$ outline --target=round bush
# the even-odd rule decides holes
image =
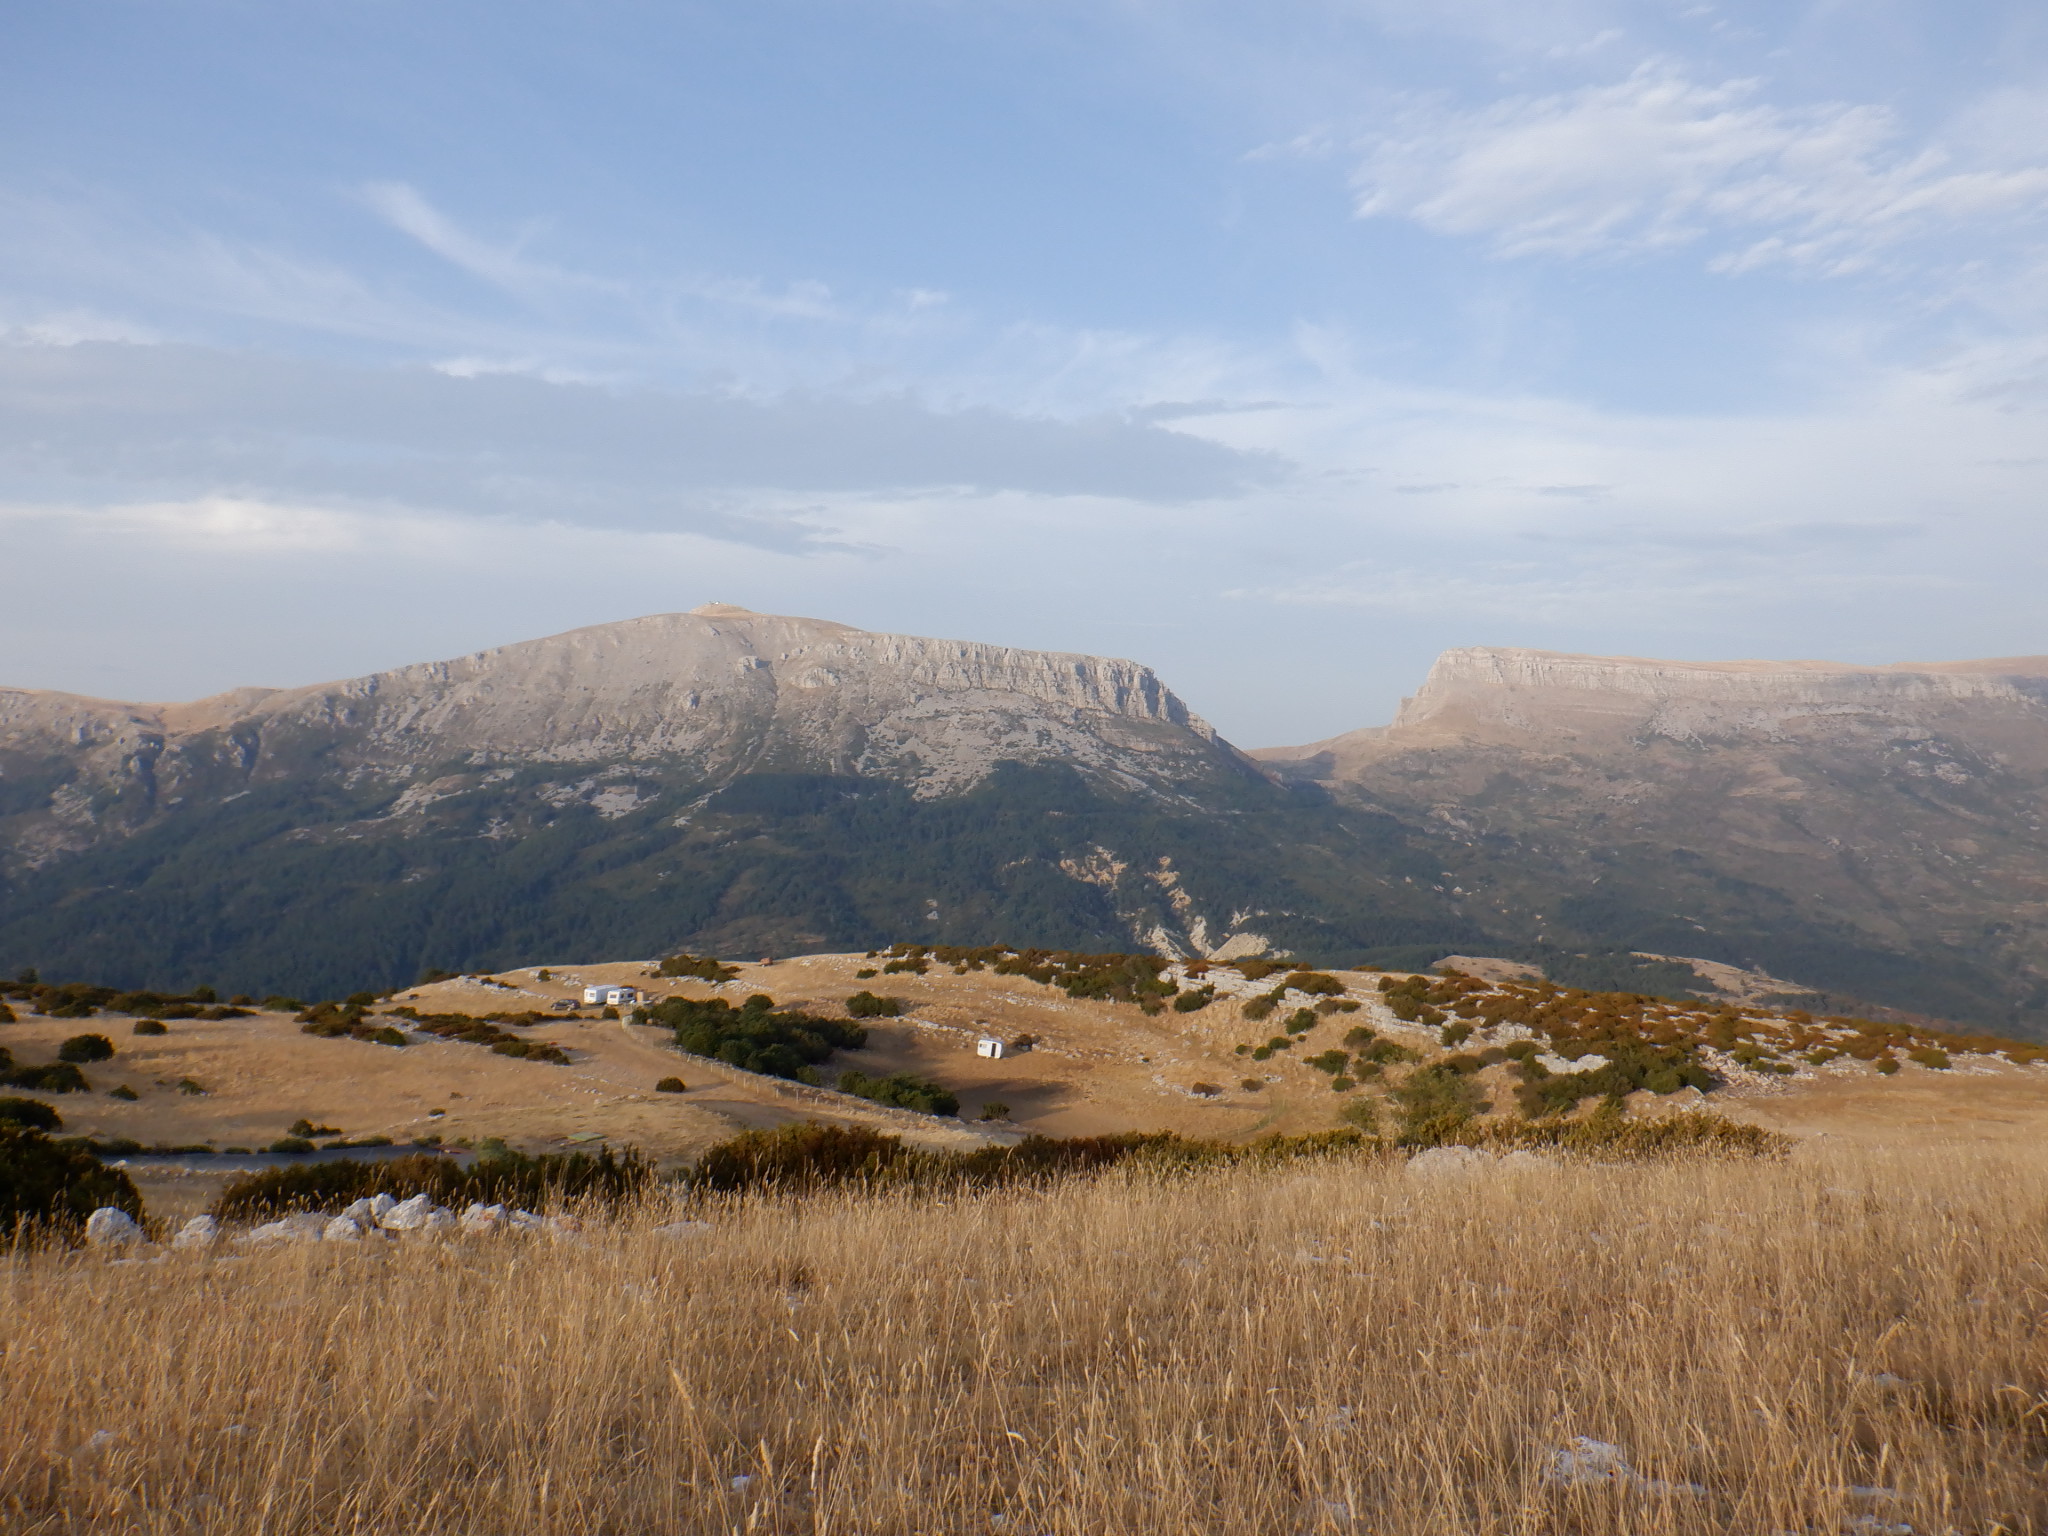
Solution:
[[[136,1021],[132,1033],[137,1036],[163,1036],[169,1033],[167,1026],[160,1020],[144,1018]]]
[[[63,1042],[59,1050],[59,1061],[78,1064],[97,1062],[109,1059],[115,1054],[113,1043],[104,1035],[93,1033],[73,1036]]]
[[[109,1091],[109,1097],[132,1102],[138,1100],[139,1096],[133,1088],[124,1084],[117,1086]]]
[[[141,1198],[125,1172],[104,1167],[96,1155],[82,1147],[51,1142],[39,1131],[0,1123],[0,1234],[11,1234],[21,1227],[51,1227],[68,1234],[77,1231],[94,1209],[110,1205],[138,1218],[144,1213]]]
[[[52,1132],[62,1130],[62,1118],[53,1107],[36,1100],[16,1097],[0,1098],[0,1126],[39,1131]]]
[[[686,1084],[678,1077],[671,1076],[660,1079],[655,1086],[655,1091],[662,1093],[681,1093],[686,1091]]]

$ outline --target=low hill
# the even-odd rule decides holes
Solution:
[[[1261,961],[1209,965],[995,950],[935,952],[905,945],[894,954],[830,954],[731,966],[726,980],[664,975],[643,961],[456,977],[366,1002],[356,1034],[273,1007],[226,1019],[167,1018],[160,1033],[136,1034],[127,1009],[185,1014],[119,996],[85,1015],[71,993],[14,988],[20,1022],[0,1028],[17,1072],[54,1059],[62,1039],[100,1032],[116,1047],[111,1059],[86,1065],[88,1092],[11,1091],[57,1108],[68,1132],[119,1145],[263,1149],[307,1126],[318,1141],[475,1144],[494,1138],[527,1152],[629,1144],[671,1163],[741,1131],[805,1120],[868,1126],[932,1147],[1141,1130],[1233,1141],[1351,1126],[1434,1136],[1534,1117],[1538,1124],[1580,1119],[1611,1098],[1641,1116],[1701,1107],[1784,1131],[1906,1142],[1932,1137],[2031,1140],[2048,1130],[2048,1050],[2007,1041],[1946,1037],[1877,1022],[1715,1002],[1679,1003],[1500,975],[1298,971]],[[809,1085],[678,1052],[673,1031],[634,1013],[557,1012],[596,983],[641,988],[645,1004],[770,996],[783,1011],[864,1025],[865,1044],[830,1055]],[[845,1072],[872,1081],[907,1076],[948,1090],[958,1114],[920,1114],[833,1090]],[[860,1017],[847,1004],[863,992],[899,1004],[896,1016]],[[557,1047],[560,1061],[492,1049],[493,1039]],[[171,1181],[172,1208],[212,1184]],[[999,1059],[976,1054],[988,1038],[1005,1044]],[[391,1029],[411,1044],[379,1043]]]

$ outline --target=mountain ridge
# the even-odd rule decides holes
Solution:
[[[2048,832],[2048,658],[1912,664],[1662,662],[1478,646],[1445,653],[1393,721],[1301,747],[1240,751],[1139,662],[911,637],[710,604],[299,689],[241,688],[185,704],[145,705],[0,689],[0,965],[61,962],[105,976],[109,954],[155,984],[243,966],[286,991],[409,979],[419,965],[504,966],[574,944],[630,950],[862,948],[902,940],[1211,953],[1266,944],[1314,957],[1424,963],[1425,954],[1595,955],[1687,955],[1787,977],[1821,994],[2009,1028],[2048,1029]]]

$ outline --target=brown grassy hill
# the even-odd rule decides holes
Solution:
[[[2048,1053],[2034,1047],[1726,1003],[1688,1004],[1559,988],[1501,970],[1497,979],[1365,972],[1296,973],[1268,962],[1154,964],[1176,1000],[1214,997],[1190,1012],[1154,995],[1131,1001],[1083,997],[995,962],[1048,974],[1058,959],[946,960],[915,949],[895,955],[817,955],[743,965],[725,982],[660,977],[643,961],[541,969],[439,981],[388,999],[421,1015],[544,1016],[501,1032],[561,1047],[567,1065],[501,1055],[480,1044],[421,1036],[405,1047],[308,1034],[288,1012],[214,1021],[173,1019],[161,1035],[136,1035],[127,1017],[51,1018],[24,1011],[0,1036],[20,1067],[45,1063],[72,1034],[102,1032],[117,1046],[113,1059],[86,1067],[93,1092],[37,1095],[64,1114],[67,1133],[158,1146],[264,1149],[303,1119],[331,1138],[476,1144],[493,1137],[526,1152],[627,1144],[674,1163],[738,1132],[807,1120],[873,1127],[924,1145],[957,1149],[1032,1133],[1067,1137],[1138,1129],[1233,1141],[1369,1122],[1390,1133],[1439,1113],[1488,1120],[1584,1115],[1611,1096],[1643,1115],[1704,1106],[1783,1131],[1883,1141],[2033,1139],[2048,1131]],[[866,989],[901,1001],[902,1017],[869,1019],[866,1047],[834,1055],[823,1073],[907,1074],[948,1087],[961,1101],[958,1118],[923,1115],[678,1054],[666,1029],[584,1010],[563,1018],[550,1011],[596,982],[636,984],[655,999],[772,996],[780,1006],[845,1019],[847,997]],[[975,1053],[981,1036],[1032,1044],[993,1061]],[[152,1205],[171,1210],[194,1202],[155,1191]],[[655,1090],[670,1075],[685,1081],[683,1093]]]

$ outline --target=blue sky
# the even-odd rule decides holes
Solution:
[[[902,631],[1138,657],[1247,746],[1306,740],[1384,719],[1441,648],[1472,643],[1649,655],[1929,659],[2048,651],[2039,593],[2048,570],[2048,13],[2028,5],[1091,0],[764,0],[719,4],[19,2],[0,31],[0,548],[15,576],[0,614],[1,682],[139,699],[316,680],[712,599]]]

